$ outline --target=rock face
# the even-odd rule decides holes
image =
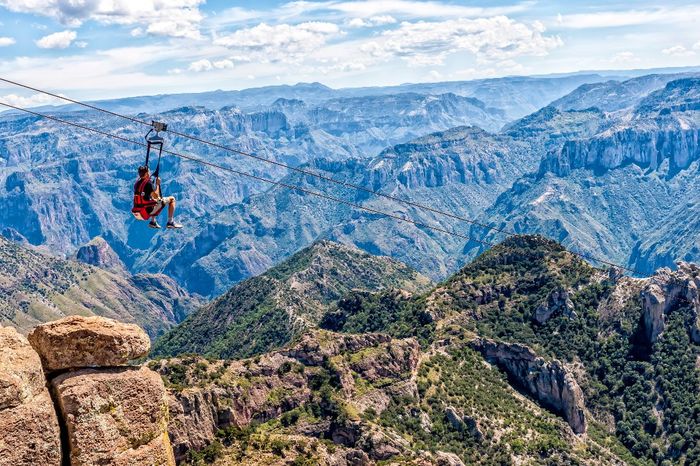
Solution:
[[[559,312],[570,317],[575,316],[573,303],[571,300],[567,291],[563,289],[558,289],[549,294],[545,302],[542,303],[536,308],[534,318],[540,324],[544,324],[554,313]]]
[[[207,362],[201,358],[188,357],[163,360],[152,366],[168,380],[174,374],[182,381],[182,371],[186,371],[185,390],[169,390],[170,423],[169,430],[177,462],[183,460],[188,450],[200,450],[215,440],[217,430],[233,426],[243,429],[253,423],[262,423],[317,401],[312,397],[318,374],[331,363],[338,390],[358,412],[363,410],[356,405],[371,405],[377,414],[381,414],[389,402],[389,394],[405,394],[416,391],[415,384],[409,380],[418,363],[420,348],[416,340],[411,339],[399,340],[381,334],[347,335],[314,330],[305,333],[293,347],[248,360]],[[350,449],[359,449],[358,456],[363,462],[342,462],[336,464],[371,464],[369,460],[386,460],[403,452],[406,448],[405,441],[399,436],[389,436],[370,427],[366,422],[358,420],[336,423],[326,420],[302,421],[295,428],[296,433],[310,439],[329,438],[338,444]],[[360,379],[366,384],[361,387],[356,386],[356,379]]]
[[[700,266],[679,261],[678,270],[672,271],[667,268],[660,269],[654,276],[649,279],[647,284],[641,293],[643,311],[642,320],[647,341],[652,345],[664,331],[667,314],[675,308],[685,305],[690,306],[694,316],[694,324],[691,329],[691,335],[695,343],[700,343]]]
[[[0,466],[30,466],[34,465],[57,466],[61,465],[61,448],[59,427],[54,407],[48,392],[39,357],[32,349],[27,340],[12,328],[0,327]]]
[[[87,244],[79,248],[76,254],[76,259],[81,262],[108,270],[117,273],[126,273],[126,268],[124,264],[116,253],[111,247],[103,238],[98,236],[94,238]]]
[[[534,397],[546,406],[562,414],[576,434],[586,433],[587,425],[584,411],[585,407],[583,394],[572,373],[557,360],[547,361],[537,356],[533,350],[526,346],[518,344],[510,344],[487,339],[477,339],[472,342],[472,346],[483,354],[486,359],[494,362],[505,370]]]
[[[148,336],[138,325],[121,323],[108,318],[96,317],[72,316],[36,327],[28,337],[31,344],[40,355],[44,369],[49,372],[64,369],[124,365],[129,361],[147,354],[150,348],[150,341]]]
[[[166,465],[175,464],[167,430],[168,411],[165,388],[159,375],[146,368],[111,368],[107,369],[85,369],[60,375],[53,380],[52,384],[67,430],[71,465],[101,464],[120,465]]]

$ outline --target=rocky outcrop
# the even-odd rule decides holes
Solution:
[[[438,452],[435,454],[435,458],[437,466],[464,466],[463,462],[457,455],[453,453],[442,452]]]
[[[150,341],[148,336],[138,325],[121,323],[111,319],[96,317],[69,316],[63,319],[36,327],[29,335],[29,341],[40,356],[45,370],[50,372],[65,369],[125,365],[129,361],[146,355],[150,348]]]
[[[108,270],[117,273],[126,273],[126,267],[117,254],[103,238],[98,236],[94,238],[87,244],[79,248],[76,254],[76,259],[81,262]]]
[[[558,313],[568,317],[575,317],[574,306],[567,291],[563,289],[556,289],[550,293],[544,302],[540,303],[535,310],[534,319],[540,324],[546,323],[553,314]]]
[[[148,336],[139,327],[104,318],[71,316],[36,328],[29,336],[29,342],[16,334],[0,333],[0,402],[0,406],[12,406],[25,399],[32,400],[13,418],[4,416],[8,410],[0,411],[0,454],[7,448],[14,455],[28,454],[25,458],[14,456],[11,465],[38,464],[102,465],[175,465],[167,430],[168,408],[165,387],[160,375],[147,368],[126,365],[128,361],[147,353],[150,348]],[[47,390],[44,374],[48,375],[52,398]],[[4,465],[4,455],[0,455],[0,464]],[[13,371],[3,365],[17,367]],[[21,447],[32,450],[27,454]]]
[[[39,357],[30,346],[27,340],[12,328],[0,326],[0,466],[59,466],[61,462],[61,447],[59,425],[52,401],[47,388]]]
[[[445,410],[445,417],[455,431],[456,430],[462,432],[468,432],[476,441],[480,442],[483,438],[483,434],[479,427],[478,422],[473,418],[469,416],[466,416],[460,413],[453,407],[447,407]]]
[[[312,329],[303,335],[298,342],[289,348],[251,359],[239,361],[209,361],[196,357],[175,358],[161,361],[152,365],[167,381],[175,375],[181,384],[169,391],[170,422],[169,431],[177,461],[183,460],[189,450],[200,451],[215,440],[217,431],[231,427],[241,428],[279,418],[289,412],[306,405],[319,403],[318,390],[319,373],[326,373],[334,380],[332,384],[343,404],[361,413],[371,407],[377,415],[387,408],[392,398],[415,396],[417,389],[410,377],[417,367],[420,351],[418,343],[412,339],[398,340],[382,334],[348,335]],[[363,452],[357,460],[384,460],[402,453],[406,448],[404,440],[374,429],[369,423],[355,419],[338,422],[328,418],[302,420],[294,424],[293,432],[308,439],[328,438],[337,444]],[[362,391],[354,385],[357,379],[363,380]]]
[[[672,271],[667,268],[662,268],[652,277],[648,281],[641,293],[642,306],[643,310],[642,319],[644,334],[649,344],[653,344],[664,331],[667,314],[681,306],[690,306],[694,324],[689,328],[694,343],[700,343],[700,266],[679,261],[677,271]]]
[[[60,375],[51,382],[67,431],[68,448],[71,464],[78,465],[104,464],[117,465],[135,465],[139,464],[160,465],[175,464],[167,432],[168,412],[165,388],[159,375],[146,368],[125,368],[85,369]]]
[[[518,344],[512,344],[479,338],[471,342],[472,347],[481,352],[485,358],[501,367],[536,399],[545,406],[561,414],[576,434],[586,433],[587,425],[583,393],[573,375],[561,362],[556,360],[548,361],[539,356],[529,347]]]

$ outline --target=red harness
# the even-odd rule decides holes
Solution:
[[[134,193],[133,207],[131,211],[135,218],[139,220],[148,220],[151,216],[149,209],[157,204],[157,201],[145,199],[145,193],[144,189],[146,185],[150,180],[146,178],[139,184],[138,188]]]

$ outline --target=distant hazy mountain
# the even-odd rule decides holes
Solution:
[[[0,226],[14,229],[34,245],[46,245],[66,255],[98,234],[106,237],[129,267],[136,259],[131,254],[147,248],[152,234],[130,219],[129,212],[136,169],[144,161],[143,149],[76,129],[22,115],[6,115],[0,118]],[[233,106],[211,111],[201,107],[182,107],[157,115],[139,115],[146,120],[152,118],[167,121],[174,129],[276,161],[295,166],[319,159],[342,160],[375,156],[382,148],[437,130],[480,122],[494,130],[507,122],[501,110],[489,108],[477,100],[449,94],[437,96],[403,94],[330,101],[327,106],[309,106],[300,100],[277,101],[264,111],[245,113]],[[210,217],[221,210],[269,187],[260,181],[223,174],[210,168],[167,156],[163,160],[163,191],[178,198],[178,210],[184,218]],[[283,168],[189,141],[168,138],[169,147],[232,168],[274,180],[286,175]],[[101,114],[81,113],[58,113],[60,117],[139,141],[143,139],[144,129]]]
[[[177,129],[295,166],[303,165],[329,177],[515,231],[546,234],[573,248],[619,261],[658,264],[691,254],[695,245],[680,240],[672,225],[671,211],[695,197],[695,161],[697,157],[697,78],[658,75],[580,87],[565,97],[558,92],[588,77],[526,78],[402,86],[390,90],[378,88],[347,90],[345,96],[317,85],[280,88],[286,97],[279,96],[252,114],[231,106],[213,110],[200,107],[182,107],[157,115],[139,115],[166,120]],[[164,192],[177,196],[180,218],[187,223],[186,231],[155,234],[128,216],[135,167],[143,161],[141,151],[32,118],[6,114],[0,120],[0,227],[13,232],[14,238],[70,255],[96,235],[102,235],[130,272],[167,272],[190,290],[209,295],[220,293],[239,281],[258,274],[321,238],[333,239],[375,253],[395,257],[435,279],[445,277],[482,248],[477,242],[469,242],[293,191],[216,172],[209,168],[168,157],[164,161]],[[297,185],[491,242],[504,238],[470,224],[398,204],[387,199],[293,173],[237,155],[175,138],[168,142],[177,149],[243,171]],[[493,132],[461,125],[475,123],[495,129],[516,110],[499,108],[496,96],[522,96],[552,96],[556,101]],[[143,136],[138,128],[83,112],[59,115],[135,139]],[[463,96],[478,87],[481,98]],[[306,94],[323,95],[317,102]]]
[[[247,112],[259,111],[273,104],[277,99],[300,100],[311,106],[321,105],[325,100],[336,99],[401,94],[409,93],[425,95],[439,95],[447,93],[453,93],[459,96],[476,98],[489,106],[503,110],[509,120],[521,117],[572,91],[581,84],[599,82],[611,79],[617,79],[614,73],[603,75],[592,73],[583,73],[563,76],[521,77],[519,76],[478,80],[407,84],[397,86],[332,89],[320,83],[300,83],[292,86],[288,85],[270,86],[233,91],[225,91],[219,90],[211,92],[132,97],[96,102],[99,106],[115,111],[129,113],[159,113],[173,108],[189,106],[203,106],[210,109],[218,109],[224,106],[236,106]],[[57,108],[62,111],[82,110],[80,107],[71,104]]]

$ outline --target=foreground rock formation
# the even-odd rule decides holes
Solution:
[[[166,392],[161,376],[147,368],[127,365],[129,361],[147,353],[150,347],[148,336],[139,327],[99,317],[73,316],[35,328],[28,341],[13,329],[0,328],[0,466],[33,465],[175,465],[167,430],[168,416]],[[52,395],[47,391],[47,379]]]
[[[155,362],[153,367],[168,380],[182,380],[182,386],[173,386],[169,396],[171,422],[169,427],[177,462],[187,459],[188,452],[200,450],[217,441],[217,433],[224,429],[243,430],[254,423],[263,423],[317,402],[319,380],[328,375],[331,366],[331,383],[354,412],[363,412],[371,407],[376,414],[386,410],[391,395],[412,394],[417,390],[410,377],[418,365],[420,347],[414,339],[398,340],[385,335],[342,335],[321,331],[313,331],[302,336],[299,342],[285,350],[264,355],[256,360],[210,362],[196,357],[172,359]],[[297,421],[292,434],[306,440],[325,438],[332,440],[338,450],[326,458],[331,465],[366,465],[401,454],[405,449],[405,441],[399,436],[388,436],[357,416],[341,423],[322,419]],[[327,398],[323,404],[335,403]]]
[[[51,382],[68,434],[68,446],[71,464],[111,464],[116,465],[137,464],[162,465],[175,464],[167,432],[167,409],[164,385],[159,375],[146,368],[125,368],[83,369],[58,376]]]
[[[69,316],[63,319],[38,326],[27,337],[40,356],[45,370],[50,371],[75,368],[121,366],[136,358],[146,355],[150,348],[149,336],[136,324],[127,324],[100,317]]]
[[[494,362],[503,368],[522,386],[533,396],[544,405],[561,413],[576,434],[586,433],[587,424],[584,410],[585,406],[583,394],[573,374],[558,360],[549,361],[537,356],[535,352],[527,346],[519,344],[510,344],[487,339],[477,339],[472,342],[472,346],[483,354],[486,359]]]
[[[51,398],[46,387],[46,381],[38,355],[33,351],[27,340],[12,328],[0,326],[0,466],[59,466],[61,462],[61,449],[59,425]]]

